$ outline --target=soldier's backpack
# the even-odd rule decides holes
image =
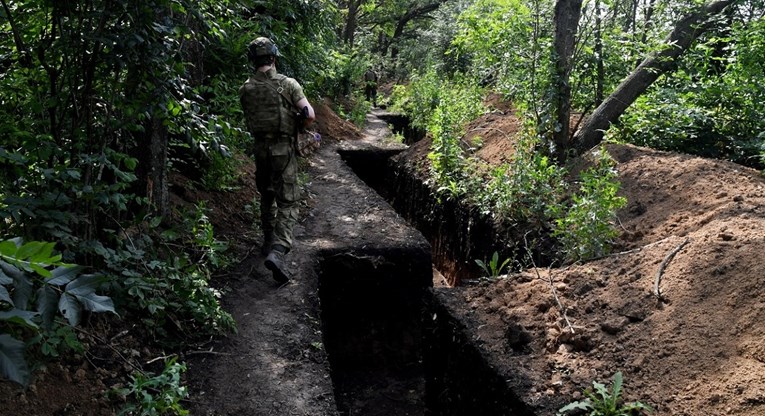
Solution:
[[[296,133],[295,109],[288,97],[283,85],[287,77],[278,73],[274,78],[262,80],[251,76],[243,86],[240,98],[244,112],[248,130],[257,137],[274,137],[278,135],[286,135],[291,136]]]

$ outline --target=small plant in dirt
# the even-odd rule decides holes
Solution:
[[[161,373],[157,375],[139,373],[132,376],[130,386],[116,391],[118,395],[126,398],[130,402],[120,411],[119,416],[128,415],[144,416],[165,415],[188,415],[189,411],[183,408],[180,402],[188,396],[188,389],[181,382],[181,374],[187,370],[185,364],[178,363],[174,357],[165,362],[165,367]]]
[[[500,263],[499,256],[498,252],[495,251],[492,256],[491,260],[487,261],[483,261],[478,259],[475,260],[476,264],[482,269],[486,277],[494,279],[498,278],[502,272],[511,263],[511,258],[506,259]]]
[[[584,390],[585,400],[572,402],[558,410],[558,415],[562,415],[572,411],[581,410],[587,412],[589,416],[634,416],[653,412],[653,409],[649,406],[640,402],[621,403],[621,398],[623,386],[623,376],[621,372],[617,372],[613,378],[613,384],[609,390],[603,383],[593,382],[593,390]]]

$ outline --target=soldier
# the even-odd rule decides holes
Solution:
[[[378,74],[374,70],[369,68],[364,75],[365,91],[366,100],[372,102],[374,107],[377,107],[376,99],[377,95],[378,79]]]
[[[289,275],[283,258],[292,248],[292,230],[298,218],[297,147],[297,131],[315,121],[315,111],[304,95],[302,88],[296,80],[277,73],[276,59],[280,54],[275,44],[269,38],[259,37],[248,45],[248,58],[256,70],[239,90],[240,100],[245,117],[247,128],[254,140],[252,147],[256,165],[256,185],[261,197],[261,224],[264,235],[262,252],[266,257],[264,264],[272,273],[275,280],[282,284],[289,282]]]

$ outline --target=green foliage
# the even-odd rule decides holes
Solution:
[[[734,24],[731,33],[710,33],[684,56],[677,71],[661,79],[632,105],[609,133],[610,138],[660,149],[684,152],[706,157],[726,159],[760,168],[765,166],[762,158],[765,153],[765,112],[761,104],[765,98],[765,87],[761,81],[765,65],[765,42],[762,35],[765,25],[762,21],[753,21],[746,24]]]
[[[371,108],[371,103],[367,101],[363,98],[353,94],[349,100],[350,108],[347,109],[340,105],[336,110],[336,113],[341,117],[352,122],[355,125],[360,128],[364,127],[366,123],[366,117]]]
[[[549,2],[513,0],[478,0],[460,14],[457,19],[458,31],[454,37],[452,49],[447,53],[471,60],[470,69],[481,79],[493,86],[496,91],[511,99],[518,108],[539,114],[544,103],[544,92],[549,79],[550,59],[548,51],[551,43],[551,26],[547,23],[553,21]]]
[[[621,403],[621,399],[623,384],[623,377],[621,372],[617,372],[614,376],[612,385],[610,390],[604,385],[597,382],[593,382],[594,391],[588,389],[584,392],[586,399],[582,401],[575,401],[558,410],[559,415],[575,410],[580,410],[589,411],[589,416],[632,416],[644,412],[654,412],[650,407],[640,402]]]
[[[500,263],[499,260],[499,254],[495,251],[492,256],[491,260],[487,261],[483,261],[478,259],[475,260],[476,263],[486,275],[485,277],[496,279],[508,265],[511,261],[511,257],[506,259]]]
[[[464,166],[464,152],[462,148],[461,138],[464,133],[464,125],[477,117],[485,111],[482,101],[483,90],[474,79],[467,77],[457,77],[452,80],[442,80],[433,70],[421,76],[415,76],[407,88],[399,88],[394,91],[394,107],[410,115],[414,127],[424,127],[433,137],[431,151],[428,156],[431,162],[431,175],[438,191],[455,198],[467,191],[462,185],[465,177]]]
[[[120,395],[128,398],[131,402],[120,411],[119,415],[153,416],[168,415],[188,415],[189,411],[183,408],[181,401],[188,396],[188,389],[181,382],[181,375],[187,369],[185,364],[177,362],[177,357],[165,361],[165,367],[159,375],[151,375],[140,373],[131,376],[132,380],[129,387],[116,391]]]
[[[428,71],[421,75],[416,73],[412,75],[411,79],[408,85],[395,85],[391,97],[391,110],[400,112],[407,114],[413,127],[425,129],[427,128],[433,116],[433,112],[440,105],[442,89],[442,80],[435,71]]]
[[[229,262],[223,253],[228,245],[214,238],[212,226],[205,212],[204,205],[200,204],[195,211],[180,215],[184,222],[178,227],[161,231],[154,229],[154,240],[147,234],[119,250],[99,249],[114,274],[122,277],[119,287],[125,295],[125,307],[140,315],[148,330],[155,333],[161,342],[182,342],[182,338],[194,338],[236,329],[232,315],[222,309],[219,301],[221,293],[208,285],[212,271],[219,267],[225,267]],[[163,248],[153,257],[147,257],[147,250],[155,250],[157,245]],[[160,223],[156,222],[149,226],[158,227]],[[180,334],[181,339],[172,340]]]
[[[531,135],[529,130],[525,130],[521,136],[511,163],[498,166],[492,169],[489,176],[478,189],[474,199],[479,208],[484,215],[492,214],[495,218],[517,222],[524,222],[546,227],[555,213],[562,209],[562,201],[567,188],[564,178],[567,171],[536,150],[540,139]]]
[[[0,334],[0,376],[24,385],[29,382],[29,368],[24,356],[26,341],[31,345],[39,345],[40,352],[46,356],[58,356],[59,351],[83,349],[68,326],[75,326],[79,323],[83,310],[91,312],[116,312],[111,298],[95,293],[106,281],[103,275],[82,274],[83,267],[62,263],[60,254],[53,254],[55,243],[33,241],[25,243],[19,238],[0,241],[0,330],[6,333]],[[66,326],[57,321],[60,317],[66,318]]]
[[[566,169],[557,165],[539,151],[540,139],[532,133],[533,127],[524,128],[517,145],[512,163],[490,168],[469,154],[472,144],[462,142],[464,124],[480,115],[480,89],[464,83],[440,81],[435,73],[431,72],[421,77],[415,77],[407,87],[401,87],[394,91],[395,108],[408,113],[416,126],[425,126],[432,139],[431,151],[429,155],[431,179],[439,194],[452,198],[460,197],[474,203],[484,215],[490,215],[502,221],[534,227],[539,230],[551,230],[562,246],[563,255],[569,260],[587,259],[606,254],[617,232],[612,225],[616,210],[627,202],[616,194],[619,187],[612,161],[605,151],[599,152],[595,167],[583,173],[580,191],[572,196],[570,205],[566,201]]]
[[[626,205],[626,199],[617,195],[620,184],[617,179],[618,175],[614,167],[615,163],[605,149],[601,148],[595,154],[594,165],[580,174],[581,184],[579,191],[572,196],[572,204],[565,214],[557,218],[553,234],[560,241],[564,255],[568,261],[586,260],[608,254],[611,243],[618,233],[613,224],[616,217],[616,211]]]
[[[75,353],[80,353],[84,352],[84,346],[79,340],[73,327],[66,325],[62,325],[55,320],[51,330],[45,330],[39,337],[39,345],[40,351],[44,356],[53,357],[58,357],[64,353],[72,352]],[[33,338],[31,343],[36,343],[37,339]]]

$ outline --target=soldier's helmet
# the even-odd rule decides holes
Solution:
[[[276,45],[268,38],[264,37],[258,37],[248,45],[247,53],[250,60],[253,60],[258,57],[263,56],[281,56]]]

